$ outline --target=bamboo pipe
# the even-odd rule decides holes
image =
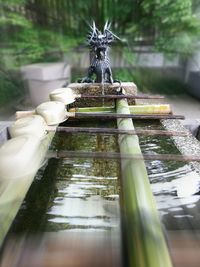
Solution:
[[[102,106],[100,107],[81,107],[71,108],[70,107],[69,112],[92,112],[92,113],[96,112],[109,113],[114,113],[115,111],[115,107],[113,106]]]
[[[36,114],[40,115],[44,118],[48,125],[54,125],[62,122],[66,120],[71,117],[74,118],[93,118],[108,119],[112,119],[121,117],[121,118],[144,119],[184,119],[184,117],[179,115],[171,115],[171,110],[170,105],[148,105],[132,106],[131,108],[134,114],[124,114],[108,113],[104,114],[97,112],[82,112],[83,110],[82,108],[81,112],[66,112],[64,103],[57,101],[52,101],[48,102],[45,102],[38,106],[35,110],[27,111],[20,111],[16,112],[16,118],[18,119],[23,117],[30,116]],[[97,107],[95,111],[98,111]]]
[[[122,218],[123,238],[126,249],[125,260],[126,266],[131,267],[139,266],[140,267],[172,267],[172,265],[167,247],[163,233],[161,224],[157,210],[156,204],[150,187],[146,167],[143,159],[137,160],[121,158],[121,206]],[[133,157],[137,155],[143,156],[139,145],[138,137],[136,135],[132,136],[129,135],[125,136],[119,136],[118,141],[121,155],[127,154]],[[116,107],[118,114],[131,114],[126,100],[117,100]],[[132,119],[117,119],[117,122],[119,130],[134,129]]]
[[[147,105],[137,105],[129,106],[130,112],[132,114],[140,114],[144,115],[153,114],[168,114],[173,113],[169,104],[149,104]],[[103,112],[114,113],[115,111],[115,107],[88,107],[84,108],[72,108],[68,111],[71,112]]]
[[[146,115],[151,114],[149,115],[156,114],[161,114],[159,115],[165,114],[169,114],[172,112],[171,108],[169,104],[152,104],[148,105],[136,105],[130,106],[131,113],[136,114]],[[86,107],[82,108],[71,108],[69,111],[69,117],[77,113],[94,113],[103,112],[114,113],[115,111],[115,107]],[[23,117],[33,115],[37,113],[37,111],[35,110],[32,110],[28,111],[17,111],[16,113],[16,117],[17,119]]]

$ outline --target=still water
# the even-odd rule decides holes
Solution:
[[[19,232],[23,231],[32,232],[54,232],[79,231],[83,232],[100,231],[111,231],[119,229],[120,220],[119,219],[119,162],[114,160],[90,159],[73,159],[67,158],[65,159],[52,159],[39,171],[35,180],[31,187],[22,207],[13,226],[13,232]],[[116,137],[112,135],[88,134],[75,134],[57,133],[53,141],[51,148],[53,150],[71,150],[94,151],[99,152],[104,151],[117,152],[117,141]],[[111,122],[104,127],[113,127]],[[96,123],[92,126],[103,127]],[[81,126],[87,126],[84,122]]]
[[[120,166],[118,161],[112,160],[90,159],[67,159],[52,159],[39,171],[33,184],[12,227],[12,232],[39,232],[94,231],[119,231],[120,226],[119,209],[119,180]],[[188,164],[171,161],[157,161],[147,161],[146,164],[153,193],[155,197],[160,215],[163,222],[168,230],[200,229],[199,194],[199,178],[197,174]],[[117,135],[95,134],[75,134],[57,133],[53,141],[51,149],[58,150],[62,150],[103,151],[118,152]],[[156,153],[179,154],[170,137],[140,137],[141,150],[145,153]],[[149,129],[162,129],[161,125],[157,122],[135,122],[136,128]],[[114,127],[114,124],[105,122],[94,123],[82,122],[78,126],[105,127]],[[75,126],[72,121],[71,126]]]
[[[156,160],[154,161],[147,161],[146,165],[152,190],[155,197],[162,221],[164,223],[166,230],[200,230],[200,192],[199,188],[200,182],[200,175],[194,170],[192,166],[186,163],[171,161],[162,161]],[[141,148],[144,153],[156,153],[160,154],[164,153],[169,154],[179,154],[179,152],[173,143],[171,138],[161,137],[140,137],[140,142]],[[144,127],[148,128],[148,125]]]

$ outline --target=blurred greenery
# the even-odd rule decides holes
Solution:
[[[153,93],[168,94],[179,94],[183,93],[187,91],[187,85],[182,81],[177,78],[172,76],[170,73],[167,75],[164,73],[158,70],[144,68],[140,68],[134,69],[133,68],[129,69],[125,68],[127,69],[117,69],[113,71],[114,73],[114,77],[122,81],[132,81],[137,84],[138,89],[142,92],[148,93],[149,92]]]
[[[4,62],[6,69],[14,68],[25,64],[44,61],[46,62],[54,60],[56,61],[63,58],[63,53],[67,51],[71,48],[77,45],[80,40],[79,38],[68,38],[60,32],[52,31],[45,28],[42,28],[35,24],[30,20],[22,16],[22,14],[18,14],[14,13],[10,10],[5,13],[7,15],[0,17],[0,30],[2,38],[1,43],[2,48],[0,52],[3,58],[5,58]]]
[[[15,72],[14,74],[9,71],[8,71],[5,73],[0,70],[0,107],[7,104],[14,99],[16,99],[23,95],[25,92],[25,91],[22,80],[18,78],[18,74],[17,76]]]
[[[132,35],[139,33],[140,39],[142,36],[150,40],[157,50],[166,52],[179,53],[189,53],[193,51],[194,47],[193,45],[195,40],[199,37],[199,21],[192,11],[193,0],[178,0],[174,1],[168,0],[146,0],[144,1],[140,1],[140,6],[139,8],[140,14],[138,23],[134,24],[126,31]]]
[[[128,0],[102,0],[98,1],[86,0],[77,0],[75,5],[74,0],[32,0],[0,0],[1,13],[0,20],[1,48],[0,52],[3,58],[8,57],[5,61],[6,67],[11,68],[24,64],[40,61],[47,61],[59,60],[63,58],[63,54],[84,41],[88,28],[87,23],[94,19],[99,27],[103,27],[104,23],[108,19],[112,21],[112,29],[121,36],[123,40],[127,41],[131,47],[137,44],[144,44],[153,45],[155,49],[169,53],[181,53],[186,54],[191,52],[194,48],[195,42],[199,36],[200,25],[199,21],[192,11],[193,0],[140,0],[136,1]],[[194,1],[195,6],[197,1]]]
[[[6,105],[11,101],[21,96],[25,92],[23,83],[17,73],[22,65],[38,62],[52,62],[62,60],[65,52],[69,50],[80,42],[80,38],[69,38],[62,34],[62,32],[41,27],[30,18],[26,10],[26,6],[29,1],[23,0],[0,0],[0,33],[1,39],[0,43],[1,47],[0,52],[1,59],[0,64],[0,106]]]
[[[100,0],[98,1],[88,0],[0,0],[0,34],[1,38],[0,45],[1,46],[0,53],[1,58],[0,69],[3,69],[6,76],[10,76],[10,71],[18,70],[21,65],[29,64],[39,62],[49,62],[60,61],[64,59],[66,54],[76,47],[85,42],[85,37],[89,29],[88,24],[95,20],[98,27],[102,28],[106,20],[112,21],[112,30],[120,36],[124,44],[128,44],[129,49],[125,49],[126,59],[132,63],[135,61],[134,47],[144,45],[152,46],[154,50],[163,52],[172,56],[179,54],[183,57],[186,57],[196,49],[198,49],[198,41],[200,30],[200,21],[198,17],[199,4],[198,0],[140,0],[136,1],[128,0]],[[1,101],[19,93],[19,89],[16,85],[17,81],[8,79],[1,75],[0,88]],[[145,82],[140,78],[140,74],[135,71],[133,78],[139,81],[141,87],[146,88]],[[122,72],[120,75],[128,75]],[[151,88],[156,88],[153,84]],[[148,72],[146,75],[148,81]]]
[[[114,68],[113,71],[113,75],[114,79],[122,81],[131,81],[135,83],[140,91],[145,93],[168,94],[182,94],[188,91],[188,85],[187,85],[180,79],[179,79],[175,76],[173,76],[171,72],[167,73],[166,71],[163,72],[159,70],[144,68]],[[77,69],[72,69],[72,81],[74,82],[78,80],[78,78],[83,77],[85,74],[85,70]]]

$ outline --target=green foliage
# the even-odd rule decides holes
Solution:
[[[113,71],[114,73],[114,78],[118,79],[122,81],[133,81],[137,86],[140,91],[148,93],[148,92],[162,94],[181,94],[186,92],[187,88],[185,84],[181,81],[176,78],[172,77],[170,73],[162,73],[161,71],[149,69],[140,68],[134,69],[128,69],[122,68],[124,69],[117,69]]]
[[[13,101],[13,99],[16,99],[24,93],[24,88],[21,80],[14,76],[9,73],[2,73],[0,69],[0,106],[2,106],[6,105],[11,101]]]
[[[114,79],[122,81],[134,81],[135,79],[133,70],[131,69],[119,68],[121,69],[114,69],[113,72]]]
[[[36,62],[40,61],[49,61],[56,60],[54,61],[62,60],[64,52],[68,51],[68,50],[76,45],[79,39],[71,39],[62,34],[61,30],[57,30],[48,29],[48,27],[41,27],[31,19],[26,17],[26,12],[19,11],[19,9],[26,10],[26,0],[18,0],[6,1],[0,0],[0,4],[2,8],[2,15],[0,18],[0,27],[1,43],[1,47],[0,54],[3,59],[2,63],[6,69],[18,68],[19,66]]]
[[[141,42],[153,46],[156,50],[168,53],[180,53],[185,56],[191,53],[197,46],[199,35],[200,24],[193,12],[199,5],[198,0],[178,0],[140,0],[136,1],[128,0],[101,0],[97,1],[89,0],[77,0],[75,5],[73,0],[30,0],[0,0],[0,26],[1,46],[0,53],[1,59],[0,68],[9,73],[10,69],[18,68],[22,65],[38,62],[58,61],[63,59],[64,54],[68,51],[84,41],[88,29],[87,22],[91,22],[93,18],[101,29],[107,19],[112,20],[112,30],[123,38],[125,34],[132,46]],[[160,77],[156,77],[155,72],[151,74],[142,73],[138,70],[133,72],[122,71],[113,77],[123,80],[132,80],[136,81],[142,90],[160,88],[165,91],[162,84],[168,84],[167,87],[174,87],[170,84],[161,82]],[[9,92],[5,92],[5,88],[10,88],[12,92],[17,92],[14,79],[8,80],[3,77],[0,82],[1,99],[8,97]],[[122,48],[127,61],[132,64],[137,62],[135,56],[130,50]],[[181,83],[180,87],[174,80],[177,88],[183,88]]]
[[[199,35],[200,23],[196,16],[192,14],[192,0],[146,0],[144,1],[138,1],[139,5],[138,8],[141,15],[139,21],[134,23],[128,28],[127,32],[130,36],[130,38],[134,39],[134,35],[139,36],[144,40],[147,39],[157,50],[162,51],[169,53],[174,51],[178,53],[191,53],[194,48],[194,39]]]
[[[122,37],[126,32],[132,46],[139,40],[146,41],[150,44],[154,45],[155,49],[168,53],[174,51],[181,53],[188,54],[194,49],[194,45],[199,33],[200,25],[197,19],[192,13],[192,0],[140,0],[136,1],[128,0],[101,0],[96,2],[92,0],[77,0],[75,6],[73,0],[48,1],[44,0],[39,1],[35,0],[31,1],[25,0],[0,0],[1,13],[0,20],[1,48],[0,54],[12,60],[6,60],[5,64],[8,64],[8,68],[34,62],[40,61],[61,60],[65,52],[69,50],[83,40],[88,29],[86,22],[90,23],[93,18],[99,27],[103,27],[104,23],[109,18],[112,22],[112,29]]]

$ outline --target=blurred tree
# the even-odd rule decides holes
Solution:
[[[131,0],[100,0],[96,1],[90,0],[77,0],[76,3],[72,0],[26,0],[26,9],[34,13],[32,17],[34,22],[41,27],[45,26],[49,29],[59,29],[64,34],[71,35],[75,37],[84,36],[87,32],[88,28],[86,22],[91,23],[92,20],[95,20],[98,27],[102,28],[108,18],[112,23],[112,30],[116,32],[121,36],[127,35],[132,45],[135,43],[153,45],[160,51],[187,53],[193,49],[192,45],[199,31],[199,21],[193,13],[192,8],[193,1],[197,4],[197,0],[139,0],[135,1]]]
[[[127,32],[132,40],[140,40],[147,44],[154,45],[158,50],[166,52],[185,53],[190,53],[193,49],[193,45],[194,41],[199,34],[199,27],[200,25],[198,20],[194,14],[192,14],[192,0],[175,0],[177,1],[169,0],[138,0],[137,3],[137,22],[134,18],[134,23],[128,27]],[[136,39],[133,37],[136,36]]]
[[[30,62],[53,60],[53,54],[55,59],[62,58],[62,53],[76,44],[79,37],[84,38],[88,30],[87,24],[95,20],[98,27],[102,28],[108,18],[112,23],[112,30],[122,37],[126,36],[132,46],[135,44],[145,44],[154,46],[157,50],[167,52],[189,53],[194,49],[193,45],[199,33],[199,21],[192,12],[192,7],[193,1],[197,6],[198,0],[139,0],[135,1],[131,0],[97,0],[99,1],[88,0],[0,0],[1,13],[0,22],[1,46],[1,53],[7,64],[18,65]]]
[[[0,52],[2,60],[1,63],[6,69],[14,68],[26,64],[39,61],[46,61],[59,60],[63,58],[63,53],[76,44],[76,40],[67,38],[59,29],[58,27],[52,29],[48,26],[49,22],[47,17],[48,9],[43,9],[44,5],[42,5],[44,1],[36,1],[38,10],[33,11],[29,9],[29,1],[25,0],[0,0],[0,33],[1,39],[0,44],[1,48]],[[40,13],[44,10],[47,13]]]
[[[199,13],[200,15],[199,0],[107,0],[30,0],[0,0],[0,54],[1,58],[0,67],[0,99],[8,99],[8,92],[11,96],[17,91],[20,86],[16,82],[16,75],[12,75],[8,70],[17,68],[21,65],[44,61],[45,62],[62,60],[64,54],[79,43],[84,41],[88,30],[88,25],[94,20],[99,28],[103,28],[105,21],[108,20],[112,22],[112,31],[117,34],[123,39],[128,40],[129,47],[144,45],[150,46],[159,51],[170,54],[177,53],[187,56],[194,51],[198,49],[198,43],[200,24]],[[123,51],[130,63],[135,62],[135,55],[131,50],[126,48]],[[10,92],[6,89],[13,87]]]
[[[45,27],[47,25],[40,27],[35,21],[38,16],[27,8],[27,3],[30,1],[22,0],[0,0],[0,37],[1,35],[0,44],[0,55],[1,59],[0,64],[0,106],[5,105],[22,95],[24,92],[23,84],[17,71],[21,65],[28,64],[40,61],[57,61],[63,59],[63,53],[76,44],[76,39],[71,40],[64,35],[58,30],[52,30]],[[40,9],[39,2],[38,4],[38,10]],[[49,12],[46,9],[46,14]]]

